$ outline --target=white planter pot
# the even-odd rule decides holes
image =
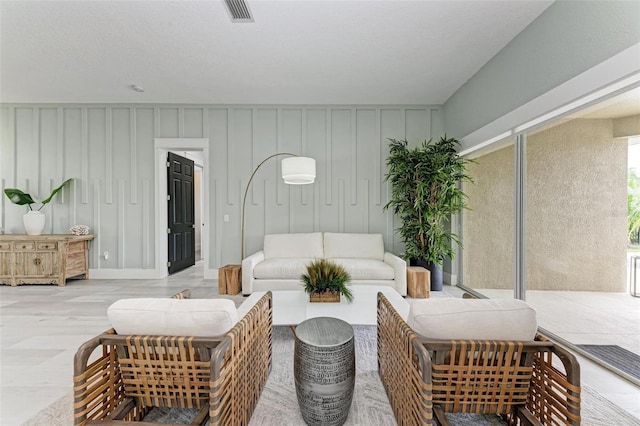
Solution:
[[[46,215],[39,211],[30,211],[23,216],[23,221],[26,233],[26,234],[31,235],[41,235],[44,229],[45,225],[45,221]]]

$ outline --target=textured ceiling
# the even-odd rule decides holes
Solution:
[[[112,103],[147,102],[248,104],[441,104],[553,2],[547,1],[271,1],[247,0],[256,22],[233,25],[221,1],[1,1],[0,5],[0,101],[50,103],[67,102]],[[144,94],[131,90],[132,83],[144,86]]]

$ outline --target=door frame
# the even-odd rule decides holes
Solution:
[[[209,213],[210,209],[209,184],[209,138],[154,138],[154,150],[155,198],[155,268],[159,278],[168,277],[168,270],[167,266],[168,258],[167,248],[168,244],[167,228],[168,216],[166,205],[168,191],[167,186],[166,167],[167,155],[168,151],[203,151],[202,189],[203,195],[203,217],[206,229],[202,234],[202,256],[204,260],[204,279],[217,278],[213,273],[209,274],[209,255],[211,222]]]

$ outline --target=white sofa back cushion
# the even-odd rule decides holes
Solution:
[[[416,333],[428,338],[449,340],[453,339],[530,341],[534,339],[537,328],[536,311],[523,301],[512,299],[470,299],[448,298],[446,299],[427,299],[414,301],[411,306],[407,323]]]
[[[234,302],[226,299],[179,299],[157,298],[137,298],[135,299],[121,299],[112,304],[107,311],[108,318],[117,333],[123,335],[193,336],[206,337],[223,335],[231,329],[238,321],[238,315]]]
[[[384,254],[384,242],[381,234],[361,234],[339,233],[327,233],[324,233],[324,251],[326,259],[339,258],[348,258],[371,259],[383,260]]]
[[[265,235],[263,249],[265,259],[284,258],[323,258],[323,246],[322,233],[317,232],[315,233],[274,234],[269,235]]]

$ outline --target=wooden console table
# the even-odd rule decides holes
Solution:
[[[88,279],[88,256],[89,242],[93,239],[94,235],[77,236],[68,234],[52,234],[36,236],[16,234],[17,235],[0,235],[0,284],[6,284],[14,286],[25,284],[55,284],[65,287],[67,278],[80,276],[84,279]]]

